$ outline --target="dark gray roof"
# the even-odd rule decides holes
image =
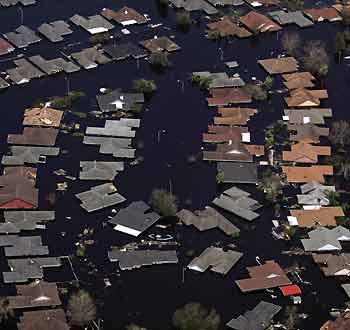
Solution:
[[[163,264],[178,263],[178,259],[176,251],[145,250],[127,251],[121,251],[116,249],[108,252],[109,261],[113,262],[119,262],[119,268],[122,270],[129,270],[146,266],[157,264]]]
[[[23,5],[24,6],[32,5],[36,3],[36,0],[0,0],[0,5],[4,7],[8,7],[13,6],[19,4]]]
[[[171,3],[177,8],[183,8],[187,11],[194,11],[201,10],[205,12],[205,13],[209,15],[218,13],[218,10],[204,0],[170,0]]]
[[[8,74],[10,79],[16,84],[28,83],[31,79],[38,78],[45,76],[46,75],[27,60],[25,59],[17,59],[19,60],[14,60],[14,65],[15,63],[16,67],[11,69],[6,70],[7,74]]]
[[[217,162],[217,168],[218,172],[222,172],[224,177],[223,182],[228,183],[247,183],[257,184],[257,171],[258,165],[252,163],[224,162]]]
[[[93,47],[85,49],[84,49],[78,52],[70,54],[70,58],[71,57],[80,65],[85,69],[91,69],[97,67],[99,64],[102,65],[110,62],[111,60],[107,57],[100,51],[97,49]]]
[[[128,43],[112,45],[107,45],[103,46],[104,51],[115,60],[121,60],[129,58],[127,57],[132,57],[135,59],[146,57],[149,54],[144,49],[134,43],[128,42]]]
[[[131,148],[131,139],[108,137],[106,137],[84,136],[83,143],[90,145],[99,145],[100,147],[99,152],[102,154],[111,154],[117,158],[135,158],[135,149]]]
[[[0,223],[0,233],[18,233],[22,230],[33,230],[37,229],[37,225],[42,222],[52,221],[55,220],[55,211],[7,211],[3,213],[5,218],[5,223]]]
[[[263,206],[255,200],[249,197],[250,194],[236,187],[233,187],[223,192],[224,193],[219,196],[213,200],[213,204],[242,218],[248,221],[252,221],[259,217],[259,213],[253,212]]]
[[[237,318],[232,320],[226,324],[229,327],[236,330],[263,330],[267,328],[270,324],[273,318],[281,309],[281,307],[277,305],[263,301],[261,301],[253,310],[245,312],[245,314],[240,316]]]
[[[55,147],[20,146],[10,146],[11,155],[3,155],[1,164],[6,165],[18,165],[33,164],[42,163],[46,161],[46,156],[58,156],[60,149]]]
[[[114,162],[92,161],[81,161],[80,163],[81,171],[79,176],[80,180],[113,180],[117,173],[124,170],[124,162]]]
[[[44,23],[38,27],[38,31],[42,34],[48,39],[52,42],[57,42],[62,41],[64,40],[63,36],[65,36],[73,33],[73,32],[70,28],[69,24],[61,20],[60,20],[49,23]]]
[[[116,216],[109,220],[109,222],[116,225],[115,230],[129,234],[134,236],[138,236],[150,227],[159,220],[161,216],[155,212],[149,212],[150,208],[145,202],[141,201],[137,201],[132,203],[127,207],[119,211]]]
[[[111,183],[106,183],[91,188],[88,190],[75,195],[82,202],[81,207],[83,208],[88,212],[90,212],[98,210],[124,202],[126,199],[121,195],[117,191],[116,187]]]
[[[104,127],[87,127],[86,132],[87,135],[112,136],[110,137],[122,137],[131,138],[135,137],[135,131],[131,129],[135,127],[140,127],[140,119],[135,119],[125,120],[121,119],[119,120],[106,120]]]
[[[36,55],[36,56],[29,57],[29,61],[30,61],[38,67],[44,72],[49,75],[57,74],[58,73],[63,71],[66,73],[70,73],[75,72],[80,70],[80,67],[70,61],[68,61],[62,58],[58,58],[50,60],[46,60],[42,57],[40,55]]]
[[[244,1],[242,0],[207,0],[209,3],[215,6],[225,6],[229,5],[238,6],[244,4]]]
[[[193,72],[194,77],[195,76],[196,76],[204,77],[212,79],[210,81],[209,88],[213,88],[232,87],[241,87],[245,85],[245,83],[242,78],[238,77],[230,77],[224,72],[213,73],[206,71],[202,71],[200,72]]]
[[[10,32],[3,35],[8,40],[18,48],[23,48],[27,47],[31,44],[36,43],[41,41],[41,39],[36,35],[34,31],[27,27],[23,25],[20,25],[14,32]]]
[[[114,25],[112,24],[101,16],[100,15],[96,15],[90,16],[86,18],[82,16],[78,15],[75,15],[70,18],[71,22],[78,26],[80,26],[92,34],[98,34],[96,33],[106,32],[114,28]]]
[[[42,245],[41,236],[30,236],[20,237],[16,235],[10,235],[8,236],[0,236],[0,247],[5,247],[5,257],[31,256],[44,255],[48,255],[49,253],[48,247]]]
[[[238,228],[227,219],[214,209],[208,206],[204,210],[192,212],[188,210],[184,209],[177,213],[177,217],[186,225],[191,225],[195,226],[198,230],[203,231],[214,228],[218,228],[228,235],[232,235],[241,232]]]
[[[9,259],[8,264],[11,270],[12,271],[7,272],[3,272],[4,283],[15,283],[26,282],[30,279],[42,279],[44,275],[43,272],[43,268],[52,267],[57,267],[61,266],[61,262],[60,258],[52,257],[43,257],[45,258],[15,259]]]
[[[99,107],[102,112],[108,112],[121,110],[125,111],[129,111],[135,104],[140,103],[144,103],[144,93],[126,93],[116,90],[104,95],[97,95],[96,97]]]
[[[205,272],[209,267],[212,272],[219,273],[225,276],[230,270],[239,260],[243,255],[242,253],[235,251],[230,250],[226,251],[220,248],[216,247],[209,247],[198,257],[194,258],[188,266],[189,269],[194,270],[200,272]]]

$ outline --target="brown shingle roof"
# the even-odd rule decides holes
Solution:
[[[325,127],[320,127],[316,125],[308,123],[309,124],[288,124],[288,129],[290,132],[290,140],[308,143],[319,143],[320,141],[320,137],[323,136],[328,136],[329,134],[329,128]]]
[[[23,125],[34,126],[42,126],[59,127],[63,115],[63,111],[58,110],[50,108],[45,107],[43,108],[33,108],[25,110],[24,116]]]
[[[214,88],[209,90],[211,97],[207,98],[207,99],[209,106],[221,106],[231,104],[244,103],[248,103],[252,102],[251,96],[242,88]]]
[[[304,13],[314,21],[318,21],[319,22],[324,20],[328,20],[330,22],[338,21],[342,20],[342,18],[339,14],[335,8],[330,7],[328,8],[316,8],[308,9],[304,10]]]
[[[318,155],[331,156],[331,148],[327,146],[314,146],[307,143],[301,142],[293,145],[292,144],[291,151],[283,151],[283,157],[282,157],[284,161],[289,161],[299,163],[318,163]]]
[[[221,114],[221,117],[214,117],[214,124],[219,125],[246,125],[247,123],[250,119],[250,117],[257,113],[257,110],[252,108],[219,108],[217,113]]]
[[[9,134],[7,140],[8,144],[30,145],[51,146],[55,145],[56,139],[58,134],[58,130],[54,128],[32,127],[24,127],[22,134]]]
[[[146,23],[148,21],[146,17],[138,12],[132,8],[124,6],[124,7],[117,11],[112,10],[106,8],[101,11],[101,15],[110,20],[113,20],[123,25],[131,21],[135,21],[135,23],[140,24]]]
[[[238,286],[242,292],[248,292],[265,289],[283,286],[292,284],[279,264],[274,261],[268,261],[264,264],[259,266],[250,267],[246,267],[249,273],[250,278],[235,281]]]
[[[64,311],[61,309],[55,309],[53,310],[46,310],[36,311],[24,312],[22,317],[20,317],[20,323],[17,324],[18,330],[69,330],[69,328]]]
[[[265,32],[272,31],[270,32],[281,30],[282,28],[277,24],[267,17],[261,14],[254,11],[250,11],[250,12],[240,18],[240,22],[244,25],[250,30],[254,32]]]
[[[167,51],[170,52],[175,51],[180,49],[180,46],[179,46],[174,42],[167,37],[163,36],[164,37],[160,37],[146,40],[140,42],[140,44],[152,53],[163,51]]]
[[[216,143],[227,142],[231,140],[241,141],[242,139],[242,133],[247,133],[249,128],[245,127],[239,127],[235,126],[231,127],[223,126],[209,125],[208,128],[208,133],[204,133],[203,136],[203,142]]]
[[[234,143],[228,144],[221,144],[217,146],[215,151],[203,151],[203,160],[220,161],[231,161],[250,162],[254,161],[252,156],[259,156],[264,155],[264,146],[258,145],[247,145],[237,141],[232,142]]]
[[[326,254],[313,254],[312,256],[316,264],[320,264],[320,267],[325,276],[345,276],[350,274],[350,253],[345,253],[340,255]]]
[[[5,204],[14,201],[19,200],[31,205],[31,208],[36,208],[38,205],[38,189],[35,189],[36,169],[28,167],[6,167],[2,176],[0,176],[0,208],[4,208],[4,204],[8,209],[12,209],[23,208],[17,204],[9,206]]]
[[[282,58],[275,58],[260,60],[258,60],[258,63],[270,74],[278,74],[294,72],[298,70],[298,64],[297,60],[293,57],[286,57]]]
[[[350,312],[346,312],[340,316],[334,321],[328,321],[322,326],[320,330],[349,330],[350,328]]]
[[[17,292],[18,296],[13,296],[7,297],[9,301],[11,308],[15,309],[30,308],[35,307],[56,306],[61,305],[61,301],[58,294],[56,283],[50,283],[43,281],[38,281],[38,280],[26,285],[16,285]]]
[[[289,89],[294,89],[310,87],[314,87],[314,83],[312,82],[315,78],[314,77],[311,73],[307,72],[298,72],[294,73],[288,74],[283,74],[282,76],[285,81],[282,83]]]
[[[311,228],[319,225],[324,226],[332,226],[332,227],[336,226],[336,217],[344,216],[344,213],[341,207],[321,207],[320,209],[306,210],[290,210],[291,215],[297,218],[298,223],[299,227],[306,228]]]
[[[282,166],[282,171],[286,176],[288,182],[293,183],[303,183],[315,181],[321,183],[325,182],[324,175],[333,175],[333,166],[325,165],[313,165],[309,167],[300,167],[286,166]]]
[[[226,16],[219,21],[207,24],[207,26],[210,30],[217,31],[219,32],[221,37],[231,36],[235,36],[239,38],[244,38],[249,37],[253,34],[252,33],[242,27],[240,27],[232,21],[232,19]]]
[[[286,97],[284,98],[286,102],[289,107],[302,107],[319,106],[320,104],[320,100],[328,98],[328,95],[327,90],[311,90],[303,88],[300,88],[290,91],[290,97]]]

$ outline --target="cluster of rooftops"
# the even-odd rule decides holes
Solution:
[[[150,53],[165,51],[170,52],[181,49],[176,43],[166,36],[154,36],[154,38],[140,41],[139,45],[130,42],[118,44],[91,47],[83,49],[69,54],[61,53],[65,56],[51,59],[47,59],[40,55],[36,55],[25,58],[18,58],[13,61],[14,67],[6,70],[6,76],[0,79],[0,89],[6,88],[13,84],[21,84],[26,83],[35,78],[54,75],[62,72],[69,74],[85,69],[88,70],[113,61],[121,60],[131,57],[137,59],[146,57]],[[71,23],[85,30],[92,35],[98,34],[112,30],[116,27],[112,22],[117,23],[123,27],[134,24],[142,24],[149,21],[148,16],[139,13],[133,9],[128,7],[124,7],[116,11],[104,8],[100,15],[96,15],[85,17],[79,15],[75,15],[69,19]],[[26,48],[32,44],[41,42],[41,37],[33,30],[26,26],[22,25],[13,31],[5,34],[0,39],[0,55],[5,55],[10,53],[17,49],[21,49]],[[69,23],[63,20],[59,20],[48,23],[44,23],[37,28],[38,33],[43,36],[53,43],[57,43],[63,41],[65,37],[73,33],[73,31]]]

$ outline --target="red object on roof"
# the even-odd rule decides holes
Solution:
[[[280,287],[280,289],[285,297],[288,296],[299,295],[301,294],[301,290],[298,285],[290,285],[286,286]]]

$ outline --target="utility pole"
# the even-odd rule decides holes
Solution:
[[[67,97],[70,93],[70,81],[67,75],[64,79],[65,79],[66,83]]]
[[[221,47],[218,49],[220,53],[220,60],[223,61],[224,59],[224,52],[222,48]]]
[[[18,7],[20,14],[20,25],[23,25],[24,19],[24,12],[22,7],[20,6]]]
[[[184,94],[185,84],[183,80],[182,80],[177,80],[177,83],[181,84],[181,89]]]

